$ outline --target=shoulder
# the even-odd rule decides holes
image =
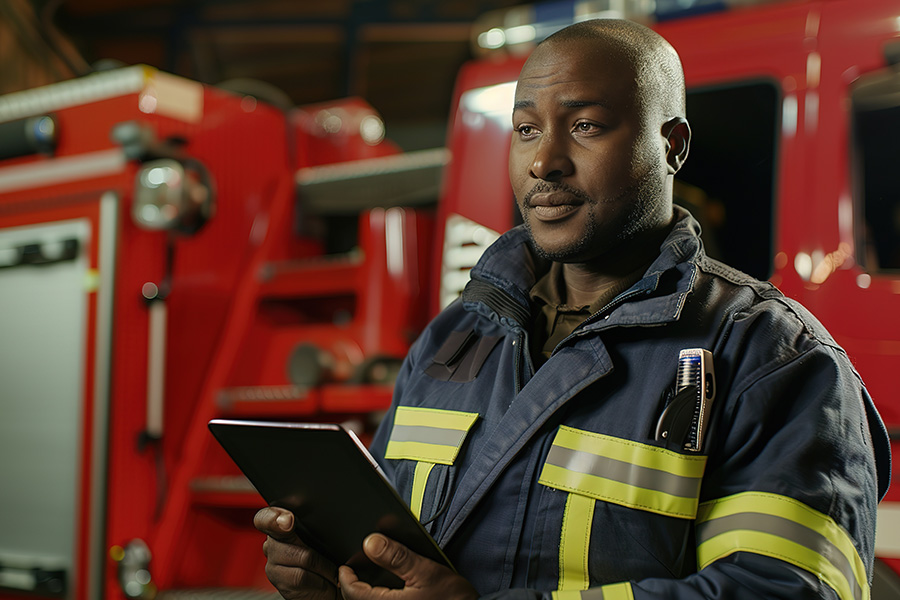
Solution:
[[[702,255],[697,262],[699,275],[696,280],[694,288],[695,300],[703,304],[716,305],[727,313],[726,317],[746,335],[754,335],[781,341],[797,349],[805,348],[809,344],[820,344],[844,352],[820,321],[806,308],[797,301],[787,297],[775,286],[769,282],[758,280],[717,260]]]
[[[847,355],[817,318],[799,302],[787,297],[771,283],[761,281],[717,261],[701,255],[696,262],[697,272],[684,317],[685,324],[704,322],[716,328],[715,347],[710,349],[716,357],[716,369],[721,372],[720,381],[727,382],[733,399],[754,388],[782,395],[791,378],[813,376],[808,382],[822,381],[824,386],[839,378],[845,391],[852,390],[857,397],[863,384]],[[814,364],[819,373],[810,373],[807,367]],[[821,376],[827,371],[831,373],[831,378]],[[774,390],[766,384],[776,382]]]

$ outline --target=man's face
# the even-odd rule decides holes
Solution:
[[[671,208],[666,196],[665,143],[658,120],[647,117],[637,98],[634,68],[615,51],[594,42],[572,41],[541,45],[525,64],[517,84],[509,167],[512,187],[525,223],[540,254],[555,261],[585,263],[602,257],[613,260],[615,247],[643,232],[664,226],[671,219]]]

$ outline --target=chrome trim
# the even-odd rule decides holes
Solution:
[[[450,214],[446,220],[442,258],[440,289],[440,308],[444,308],[457,298],[462,292],[469,280],[469,273],[478,261],[485,250],[498,238],[500,234],[458,214]]]
[[[95,352],[93,424],[93,434],[91,454],[90,521],[86,575],[87,575],[87,598],[101,598],[103,594],[104,572],[106,561],[105,535],[106,531],[106,503],[111,395],[111,366],[114,302],[115,273],[118,237],[119,199],[117,194],[111,191],[103,194],[100,200],[100,212],[98,238],[98,260],[99,284],[97,289],[95,335]]]
[[[0,193],[16,191],[22,189],[41,187],[72,181],[81,180],[119,173],[124,169],[127,159],[122,149],[114,148],[78,155],[51,159],[15,166],[0,168]]]
[[[98,73],[79,78],[0,96],[0,122],[14,120],[79,105],[138,92],[144,89],[146,80],[155,70],[150,67],[139,65]]]

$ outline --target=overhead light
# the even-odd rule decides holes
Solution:
[[[505,38],[507,43],[512,44],[521,44],[534,41],[536,37],[536,28],[532,25],[520,25],[522,26],[511,27],[505,31]]]
[[[531,4],[520,5],[486,12],[475,22],[472,32],[473,49],[476,53],[505,52],[515,55],[525,55],[538,43],[555,32],[573,23],[598,18],[625,18],[645,22],[653,21],[657,5],[656,0],[550,0]],[[674,0],[680,4],[686,1],[693,4],[696,0]]]
[[[506,42],[506,35],[503,29],[498,27],[494,27],[486,31],[478,34],[477,40],[479,47],[490,50],[501,48]]]
[[[490,116],[501,116],[506,119],[511,118],[514,102],[516,82],[506,82],[505,83],[469,90],[462,95],[460,102],[467,111]]]

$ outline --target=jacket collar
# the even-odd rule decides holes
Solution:
[[[675,224],[661,245],[659,254],[639,281],[612,301],[585,326],[585,330],[600,330],[615,325],[655,325],[678,320],[693,283],[698,263],[703,254],[699,225],[685,209],[674,206]],[[526,326],[531,314],[529,292],[537,280],[549,267],[549,261],[540,258],[534,253],[530,238],[524,226],[519,226],[504,234],[485,251],[478,263],[471,271],[471,280],[463,294],[463,301],[470,310],[480,311],[487,310],[520,326]]]

